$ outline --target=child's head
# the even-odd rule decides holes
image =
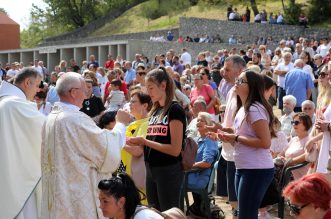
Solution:
[[[117,79],[113,79],[110,84],[111,84],[111,90],[113,91],[120,90],[120,88],[122,85],[122,84],[121,80]]]
[[[104,113],[100,118],[98,125],[100,128],[105,129],[112,130],[114,127],[116,123],[116,116],[117,112],[115,111],[108,111]]]

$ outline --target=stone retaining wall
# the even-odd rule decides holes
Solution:
[[[235,35],[237,37],[243,37],[244,43],[253,43],[257,37],[267,37],[271,36],[273,38],[274,42],[278,42],[282,39],[293,36],[294,37],[298,37],[303,36],[309,38],[313,38],[318,39],[322,37],[331,37],[331,29],[311,28],[304,28],[303,26],[270,24],[250,23],[235,21],[214,20],[197,18],[181,17],[180,20],[180,29],[179,34],[184,37],[188,36],[193,37],[197,35],[206,34],[213,36],[219,33],[224,43],[229,41],[228,40],[231,35]]]

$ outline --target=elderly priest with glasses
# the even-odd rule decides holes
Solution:
[[[78,73],[66,73],[61,76],[57,82],[56,87],[57,92],[60,98],[60,102],[56,103],[52,111],[49,115],[43,129],[42,140],[42,156],[41,154],[43,196],[42,201],[42,219],[57,218],[64,218],[68,219],[75,218],[87,218],[91,219],[104,218],[98,208],[98,194],[97,185],[100,180],[106,178],[110,178],[112,173],[118,168],[120,161],[120,151],[125,142],[125,134],[126,126],[129,122],[130,118],[129,114],[119,109],[117,115],[117,123],[112,131],[98,128],[91,118],[84,113],[79,111],[86,96],[87,87],[84,80]]]

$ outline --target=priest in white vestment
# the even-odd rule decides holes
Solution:
[[[129,114],[121,110],[117,113],[117,123],[112,131],[101,129],[97,126],[91,118],[84,113],[79,111],[86,96],[87,87],[84,80],[78,73],[66,73],[59,78],[56,85],[56,89],[61,101],[55,104],[52,111],[49,115],[43,129],[42,140],[42,157],[41,161],[42,169],[43,196],[42,203],[42,218],[45,219],[74,219],[78,218],[85,219],[89,219],[104,218],[98,207],[98,191],[97,187],[98,183],[101,179],[110,178],[112,173],[118,168],[120,161],[120,151],[125,143],[125,124],[128,124],[130,119]]]
[[[37,71],[32,68],[25,68],[15,75],[13,84],[3,81],[0,86],[0,219],[10,219],[14,218],[21,219],[34,219],[38,218],[38,206],[40,208],[41,197],[37,195],[38,187],[40,187],[41,170],[40,163],[41,138],[42,127],[46,117],[38,111],[36,103],[31,101],[39,90],[39,85],[41,81],[41,77]]]

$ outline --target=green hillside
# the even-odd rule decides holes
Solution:
[[[107,36],[115,34],[120,34],[138,32],[142,32],[160,29],[174,28],[179,26],[179,17],[185,16],[189,17],[193,17],[226,20],[226,10],[227,6],[226,4],[213,6],[208,5],[204,5],[198,4],[198,5],[189,7],[187,10],[183,11],[171,16],[163,16],[157,19],[148,21],[143,15],[143,8],[149,6],[153,0],[150,0],[139,5],[124,13],[123,15],[94,32],[90,36]],[[268,12],[278,13],[283,11],[281,1],[269,0],[262,1],[257,1],[259,11],[264,9]],[[246,4],[233,4],[233,8],[237,8],[239,13],[244,14],[247,5],[250,6],[248,0]],[[320,26],[326,27],[330,27],[330,22],[326,22]],[[300,3],[307,4],[307,0],[298,0],[295,2]],[[253,20],[253,11],[251,14],[251,20]]]

